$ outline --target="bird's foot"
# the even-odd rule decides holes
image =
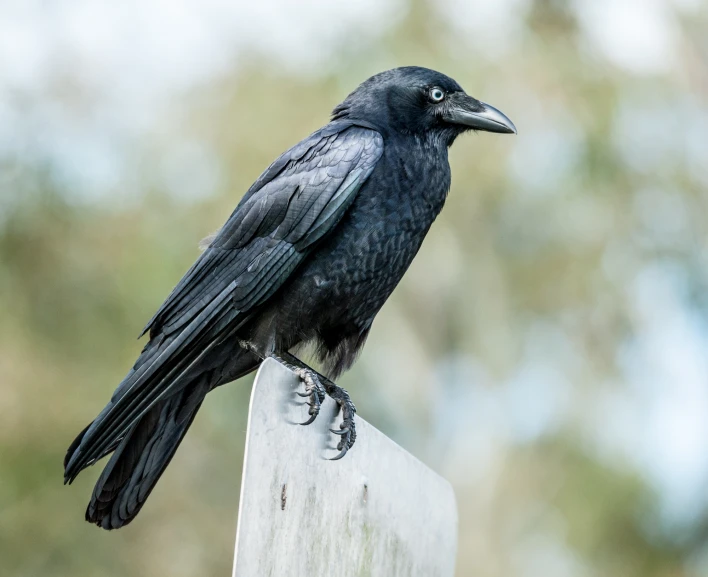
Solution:
[[[343,458],[356,441],[356,428],[354,418],[356,409],[347,391],[313,369],[292,354],[286,351],[267,355],[298,375],[305,385],[305,393],[296,393],[301,396],[309,398],[309,411],[310,419],[300,424],[309,426],[318,416],[326,393],[339,405],[342,414],[343,420],[338,429],[329,430],[340,437],[337,447],[340,453],[330,460],[337,460]],[[238,341],[241,347],[252,352],[263,359],[267,356],[261,352],[248,341]]]
[[[341,409],[343,420],[338,430],[334,429],[330,429],[331,433],[341,436],[337,448],[341,452],[331,460],[338,460],[345,456],[348,451],[356,441],[356,430],[354,418],[356,411],[355,406],[351,400],[347,391],[331,382],[332,387],[326,391],[331,398],[337,402]]]
[[[331,397],[339,406],[342,412],[343,420],[338,429],[330,429],[332,433],[341,436],[336,449],[341,452],[331,460],[338,460],[345,456],[356,440],[356,429],[354,419],[356,409],[347,391],[305,364],[289,352],[277,354],[271,354],[273,358],[298,375],[305,382],[306,392],[297,394],[310,398],[309,418],[303,425],[311,424],[318,416],[321,404],[324,400],[325,393]]]
[[[309,398],[308,406],[310,407],[308,413],[311,417],[306,421],[300,424],[304,426],[311,424],[318,417],[321,407],[321,405],[325,398],[325,389],[318,375],[315,371],[296,367],[292,367],[292,370],[298,375],[305,385],[305,393],[296,393],[300,396]]]

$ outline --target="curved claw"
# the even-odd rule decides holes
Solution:
[[[347,434],[350,430],[349,426],[348,428],[347,426],[346,428],[338,430],[332,429],[330,429],[330,432],[337,435],[343,435]]]
[[[302,426],[306,426],[311,424],[314,422],[318,415],[319,414],[315,413],[305,422],[299,424]]]
[[[345,446],[338,455],[328,460],[336,461],[344,457],[347,453],[350,447],[346,446]]]
[[[310,395],[310,393],[301,393],[296,391],[296,394],[301,397],[309,397]]]

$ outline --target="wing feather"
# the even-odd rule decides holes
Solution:
[[[274,266],[284,266],[282,273],[291,272],[293,261],[301,262],[316,243],[338,222],[373,169],[383,150],[383,140],[379,133],[367,128],[347,125],[335,133],[329,125],[286,153],[272,165],[256,183],[259,188],[254,191],[252,187],[206,251],[173,291],[145,329],[153,332],[178,330],[191,320],[229,281],[235,280],[241,296],[247,283],[239,282],[241,275],[258,277]],[[273,241],[294,247],[295,251],[291,260],[269,259]],[[251,304],[258,303],[263,299],[247,299]],[[275,275],[284,282],[287,275]],[[241,314],[247,314],[249,309],[241,309]],[[238,299],[246,303],[245,295]],[[281,285],[273,283],[274,290]]]
[[[180,391],[185,385],[185,375],[218,343],[237,328],[281,286],[324,236],[335,227],[374,168],[383,151],[383,139],[379,133],[369,128],[340,121],[329,124],[282,155],[254,183],[210,245],[180,281],[142,332],[150,331],[151,338],[133,368],[116,390],[110,402],[86,431],[68,459],[65,475],[71,481],[79,471],[115,448],[117,441],[124,437],[157,402]]]

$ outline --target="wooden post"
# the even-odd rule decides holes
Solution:
[[[356,417],[358,438],[353,449],[340,461],[326,460],[336,454],[336,437],[327,429],[340,427],[335,403],[327,397],[319,417],[311,426],[303,427],[297,424],[307,419],[307,404],[295,392],[304,390],[298,378],[274,360],[266,360],[260,369],[252,391],[240,501],[233,577],[348,577],[361,576],[384,577],[453,577],[457,541],[457,514],[453,490],[447,482],[364,420]]]

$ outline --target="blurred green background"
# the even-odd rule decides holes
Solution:
[[[708,147],[708,6],[699,0],[478,0],[325,2],[130,1],[117,3],[0,1],[0,574],[7,576],[230,575],[250,379],[210,394],[175,458],[135,524],[115,533],[102,532],[82,519],[99,467],[84,472],[71,487],[61,486],[63,453],[76,433],[99,411],[140,350],[137,334],[197,255],[197,241],[221,225],[249,185],[278,154],[326,122],[329,111],[367,76],[394,66],[417,64],[449,73],[472,94],[502,109],[518,125],[518,138],[481,134],[462,137],[451,151],[453,185],[449,200],[408,274],[378,317],[361,361],[341,379],[364,417],[454,483],[460,509],[458,575],[488,577],[607,577],[702,576],[708,574]]]

